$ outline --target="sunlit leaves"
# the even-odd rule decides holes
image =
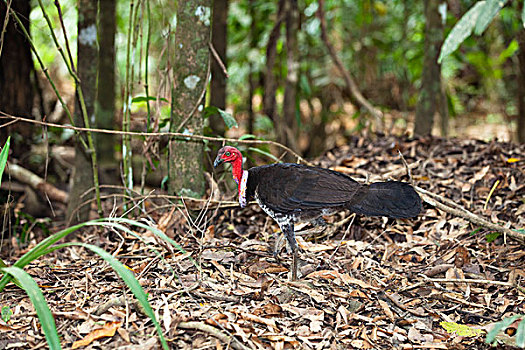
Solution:
[[[463,41],[469,36],[476,25],[477,20],[482,9],[483,9],[486,2],[484,1],[479,1],[458,21],[449,34],[446,39],[441,49],[440,55],[438,59],[439,63],[447,56],[456,50]]]

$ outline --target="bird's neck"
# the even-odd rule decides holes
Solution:
[[[242,177],[243,173],[242,164],[242,159],[243,158],[239,157],[238,158],[234,160],[231,164],[232,164],[232,172],[233,178],[238,185],[240,186],[240,184]]]

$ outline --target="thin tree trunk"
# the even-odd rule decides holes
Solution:
[[[299,127],[296,115],[297,111],[296,98],[297,100],[297,87],[299,71],[299,62],[297,61],[298,51],[297,34],[299,27],[299,14],[297,0],[286,0],[286,15],[285,20],[286,28],[287,66],[287,73],[285,81],[285,86],[283,106],[282,121],[284,122],[277,126],[285,131],[284,137],[280,142],[288,146],[297,153],[298,151],[297,142]]]
[[[248,134],[254,134],[255,113],[253,103],[253,98],[255,93],[256,85],[256,74],[254,71],[254,66],[250,59],[249,66],[249,89],[248,112],[248,124],[247,126]],[[255,0],[249,0],[249,11],[251,20],[250,31],[250,49],[255,49],[257,45],[258,38],[257,31],[257,22],[255,4]]]
[[[518,56],[518,63],[519,67],[518,76],[518,109],[517,132],[517,139],[519,143],[525,143],[525,29],[521,28],[517,36],[519,45]]]
[[[177,11],[177,25],[175,43],[176,52],[173,69],[175,76],[175,82],[176,89],[172,89],[172,107],[170,125],[170,131],[175,132],[181,131],[201,136],[203,128],[203,121],[202,112],[205,101],[205,93],[208,80],[210,27],[211,13],[211,0],[188,0],[179,3]],[[190,196],[201,196],[204,192],[203,159],[203,144],[195,141],[171,139],[169,143],[168,176],[168,193]]]
[[[99,2],[100,8],[99,30],[100,48],[98,59],[98,82],[96,112],[96,126],[100,128],[109,129],[114,129],[115,101],[115,44],[116,22],[116,0],[103,0]],[[114,155],[115,137],[111,134],[95,134],[95,141],[97,145],[97,153],[100,164],[104,168],[114,166],[116,162]]]
[[[212,37],[212,44],[220,58],[222,62],[226,65],[227,33],[228,0],[213,0]],[[226,108],[226,77],[217,60],[212,60],[211,63],[210,101],[211,105],[223,110]],[[224,135],[225,129],[225,124],[220,115],[212,115],[210,118],[210,126],[215,135]]]
[[[266,66],[264,82],[264,88],[263,105],[264,113],[276,124],[277,115],[276,96],[277,84],[275,76],[273,71],[275,64],[277,52],[276,50],[278,38],[279,38],[281,25],[284,19],[283,12],[284,14],[284,8],[285,0],[279,0],[276,22],[269,36],[266,54]]]
[[[7,7],[6,2],[2,0],[0,6],[0,110],[8,114],[32,118],[32,110],[34,91],[31,82],[31,75],[34,68],[29,43],[22,32],[17,26],[15,19],[7,15]],[[23,137],[11,140],[11,147],[14,155],[26,153],[31,137],[32,128],[25,124],[19,124],[0,129],[0,145],[4,145],[8,135],[14,132],[21,134]],[[30,0],[14,0],[9,2],[13,10],[17,13],[28,33],[29,31]],[[5,31],[2,33],[6,20],[8,21]],[[0,120],[0,124],[5,122]]]
[[[326,20],[324,14],[324,0],[318,0],[319,4],[317,12],[317,15],[320,21],[321,33],[321,38],[327,48],[328,52],[336,67],[344,79],[347,90],[353,103],[365,109],[376,121],[378,130],[383,130],[383,113],[372,105],[362,94],[350,73],[344,66],[335,49],[328,38],[326,27]]]
[[[96,96],[97,62],[98,58],[97,37],[97,27],[96,23],[97,15],[97,2],[90,0],[79,0],[78,31],[77,68],[77,72],[82,90],[87,113],[90,124],[94,124],[94,103]],[[94,186],[91,159],[78,140],[75,146],[75,157],[73,173],[71,177],[71,187],[67,212],[68,222],[80,222],[85,221],[89,218],[90,204],[81,206],[81,204],[90,198],[81,195]],[[78,99],[78,89],[77,92],[77,105],[74,118],[75,126],[84,126],[84,122],[81,109]]]
[[[424,48],[425,48],[422,84],[416,110],[414,133],[416,135],[427,135],[431,134],[435,114],[438,110],[439,103],[446,103],[442,87],[440,66],[437,62],[438,57],[443,38],[443,26],[440,15],[438,11],[439,1],[435,0],[425,0],[425,16],[426,20],[425,31],[425,39]],[[448,119],[448,115],[441,115],[442,120]],[[446,110],[442,107],[442,114]],[[444,120],[441,125],[446,125]]]

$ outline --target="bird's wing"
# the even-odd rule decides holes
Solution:
[[[254,181],[255,187],[255,193],[263,203],[272,209],[283,213],[307,209],[316,209],[338,207],[357,201],[365,195],[368,190],[366,186],[361,185],[346,175],[327,169],[294,164],[272,164],[272,165],[253,168],[249,171],[249,182]]]

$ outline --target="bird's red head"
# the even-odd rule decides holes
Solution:
[[[240,151],[234,147],[229,146],[225,146],[219,150],[216,158],[214,162],[214,167],[216,167],[222,163],[227,162],[232,164],[232,175],[238,184],[242,176],[242,162],[243,158]]]
[[[237,160],[240,160],[242,165],[242,155],[239,150],[234,147],[229,146],[225,146],[220,149],[214,162],[214,167],[216,167],[222,163],[225,162],[233,163]]]

